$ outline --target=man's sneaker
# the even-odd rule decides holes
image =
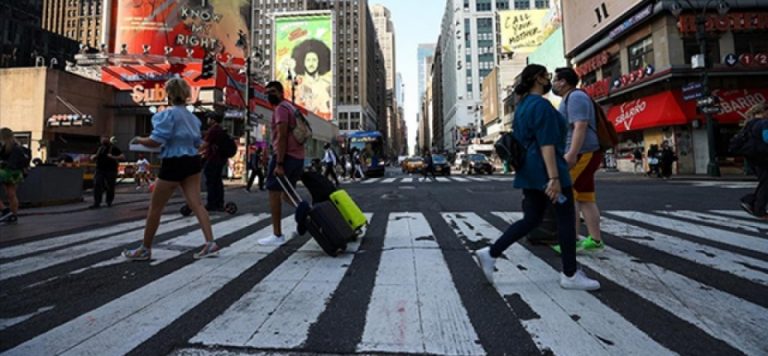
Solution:
[[[475,251],[475,254],[482,269],[486,277],[491,284],[493,284],[493,276],[494,270],[495,260],[490,254],[490,247],[486,247]]]
[[[273,234],[271,236],[258,240],[258,244],[263,245],[280,245],[285,244],[286,240],[284,235],[277,236]]]
[[[202,250],[194,254],[193,253],[193,258],[196,259],[200,259],[206,257],[217,255],[220,249],[220,247],[214,242],[216,241],[210,241],[212,242],[207,242],[204,246]]]
[[[598,281],[588,278],[581,269],[577,269],[577,270],[573,276],[568,277],[563,273],[561,271],[560,278],[560,286],[564,289],[582,290],[591,291],[595,290],[600,289],[600,284]]]
[[[151,256],[151,250],[146,248],[143,245],[138,248],[133,250],[124,250],[122,254],[126,258],[133,261],[145,261],[150,260]]]
[[[740,202],[740,207],[745,211],[751,215],[755,215],[755,214],[751,205],[745,202]]]
[[[3,219],[0,219],[0,222],[2,222],[6,224],[12,224],[17,222],[18,218],[16,214],[10,214],[10,215]]]
[[[10,211],[10,208],[4,208],[0,214],[0,221],[4,221],[14,214]]]
[[[604,250],[604,242],[600,241],[593,240],[591,236],[587,236],[587,238],[582,240],[578,241],[576,247],[578,252],[600,252]]]

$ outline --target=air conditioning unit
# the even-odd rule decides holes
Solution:
[[[693,69],[701,69],[705,68],[706,64],[705,57],[703,54],[696,54],[691,57],[691,65]]]

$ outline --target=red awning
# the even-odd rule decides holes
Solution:
[[[662,126],[687,124],[688,120],[678,100],[679,96],[670,91],[666,91],[661,93],[627,102],[611,107],[608,111],[608,117],[615,125],[617,132],[622,132]]]
[[[680,90],[662,92],[654,95],[612,106],[607,113],[609,120],[613,122],[618,132],[638,130],[655,127],[687,124],[695,119],[703,120],[705,116],[697,112],[696,100],[683,101]],[[768,101],[768,89],[747,89],[729,90],[715,89],[711,94],[719,99],[721,112],[714,115],[714,119],[721,124],[733,124],[738,123],[746,117],[745,113],[754,105]]]

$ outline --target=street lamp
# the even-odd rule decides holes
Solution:
[[[712,3],[717,3],[717,11],[720,16],[726,15],[730,8],[730,4],[725,0],[708,0],[701,9],[701,12],[696,14],[696,39],[698,43],[700,55],[704,57],[704,67],[701,74],[702,94],[705,98],[709,97],[711,93],[708,84],[709,58],[707,48],[705,23],[706,25],[706,13]],[[717,157],[716,146],[715,127],[716,123],[710,110],[704,112],[707,123],[707,128],[709,161],[707,167],[707,175],[716,177],[720,175],[720,169]],[[675,0],[670,10],[679,21],[684,7],[680,0]],[[689,9],[697,9],[689,0],[684,0]]]

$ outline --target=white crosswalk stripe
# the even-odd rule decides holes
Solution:
[[[342,282],[354,277],[348,268],[362,256],[380,254],[378,265],[371,266],[369,290],[357,291],[371,297],[366,299],[353,352],[363,353],[481,355],[489,352],[458,285],[447,252],[441,248],[443,239],[460,239],[468,249],[495,241],[502,233],[497,226],[502,222],[511,223],[523,217],[521,212],[492,212],[490,219],[474,212],[389,212],[377,219],[378,236],[368,231],[363,239],[348,245],[347,252],[336,258],[326,257],[312,239],[264,271],[263,278],[242,290],[221,311],[195,328],[185,341],[193,348],[229,347],[246,350],[310,351],[303,346],[312,336],[312,327],[338,293]],[[697,211],[689,210],[643,212],[608,209],[600,222],[608,246],[600,255],[579,255],[580,263],[655,309],[642,317],[655,318],[654,313],[668,313],[692,330],[748,355],[768,355],[764,327],[768,322],[768,309],[757,298],[742,295],[727,283],[708,282],[686,269],[695,266],[733,277],[739,284],[762,288],[768,287],[768,261],[754,255],[768,252],[768,225],[736,210]],[[192,217],[165,216],[159,232],[171,235],[153,248],[152,268],[174,268],[146,284],[59,324],[48,326],[4,352],[10,355],[49,354],[124,354],[136,349],[191,311],[199,310],[217,293],[229,291],[229,285],[260,262],[281,252],[274,246],[260,246],[256,242],[272,233],[271,225],[251,234],[247,227],[268,222],[269,214],[237,216],[213,222],[215,237],[230,236],[235,240],[216,257],[194,261],[183,255],[203,244],[199,229],[184,232],[198,222]],[[524,245],[514,243],[496,263],[495,290],[500,297],[515,295],[537,316],[518,320],[541,353],[602,355],[631,354],[667,355],[681,351],[646,325],[634,324],[623,309],[604,303],[612,294],[610,288],[601,294],[563,290],[558,286],[559,271]],[[143,219],[86,231],[79,240],[72,234],[0,248],[0,257],[11,260],[0,265],[0,281],[26,275],[51,267],[76,280],[81,272],[107,266],[125,261],[102,253],[139,240]],[[11,332],[59,310],[54,300],[19,314],[4,313],[0,321],[0,332]],[[687,264],[684,269],[647,256],[649,249]],[[69,262],[88,258],[89,266],[72,272]],[[498,178],[494,177],[439,177],[454,182]],[[294,216],[283,218],[283,231],[295,230]],[[381,250],[360,248],[371,238],[381,242]],[[31,282],[37,292],[51,281]],[[387,179],[376,179],[383,184],[401,183]],[[623,249],[611,248],[612,238]],[[139,264],[124,263],[129,271]],[[467,259],[472,251],[460,251]],[[638,250],[646,257],[632,256]],[[96,239],[76,245],[81,240]]]

